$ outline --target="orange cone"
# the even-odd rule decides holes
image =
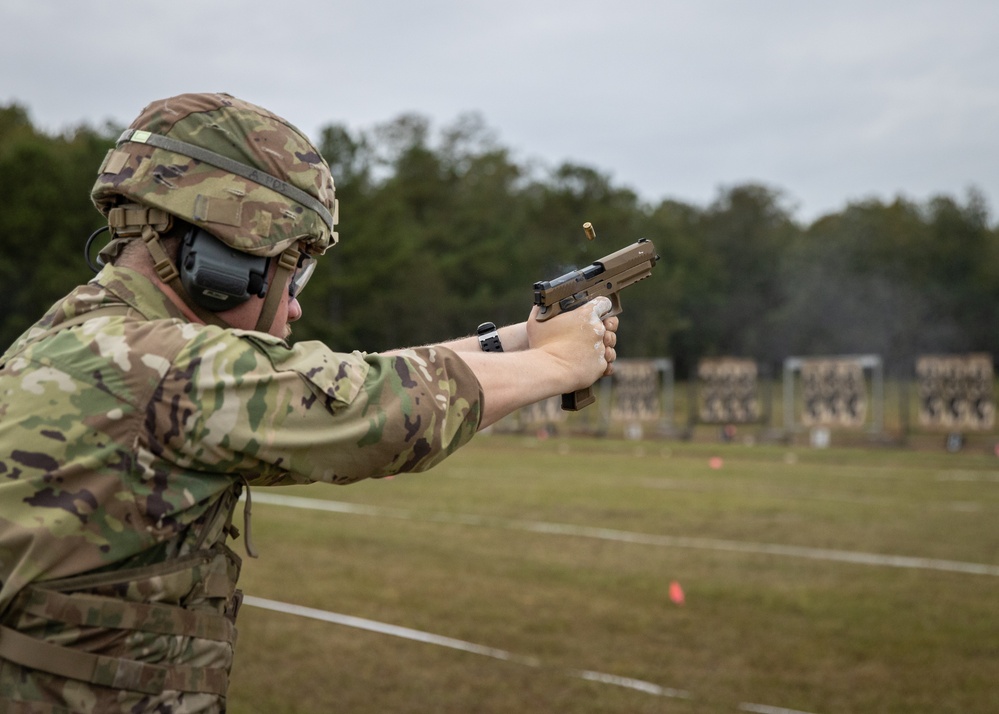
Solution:
[[[674,604],[681,605],[685,604],[685,596],[682,588],[677,581],[671,581],[669,588],[669,598]]]

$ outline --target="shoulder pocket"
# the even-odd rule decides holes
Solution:
[[[334,352],[321,342],[315,341],[302,342],[289,347],[284,340],[263,333],[238,331],[239,336],[252,344],[266,356],[276,371],[297,373],[310,387],[315,394],[340,405],[348,405],[354,401],[364,384],[369,367],[361,352],[343,353]]]

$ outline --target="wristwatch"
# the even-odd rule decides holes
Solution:
[[[485,352],[503,352],[503,348],[495,324],[491,322],[486,322],[479,325],[477,329],[477,336],[481,349]]]

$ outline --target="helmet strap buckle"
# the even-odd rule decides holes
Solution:
[[[180,276],[174,261],[170,259],[161,242],[159,234],[151,225],[147,224],[142,227],[141,237],[154,262],[154,269],[160,280],[167,284],[173,284]]]

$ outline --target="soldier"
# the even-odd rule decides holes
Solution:
[[[484,336],[382,354],[338,353],[315,341],[288,345],[289,325],[303,314],[298,300],[319,255],[337,241],[334,185],[326,162],[300,131],[267,110],[224,94],[189,94],[154,102],[128,128],[102,164],[91,198],[108,220],[112,240],[101,252],[104,267],[96,277],[58,302],[0,358],[0,703],[5,712],[223,712],[241,594],[235,588],[241,561],[225,542],[240,535],[232,516],[245,490],[243,540],[250,555],[250,487],[320,481],[340,483],[429,468],[467,442],[475,432],[528,403],[589,385],[612,370],[618,318],[600,319],[611,306],[605,298],[543,323],[531,319]]]

